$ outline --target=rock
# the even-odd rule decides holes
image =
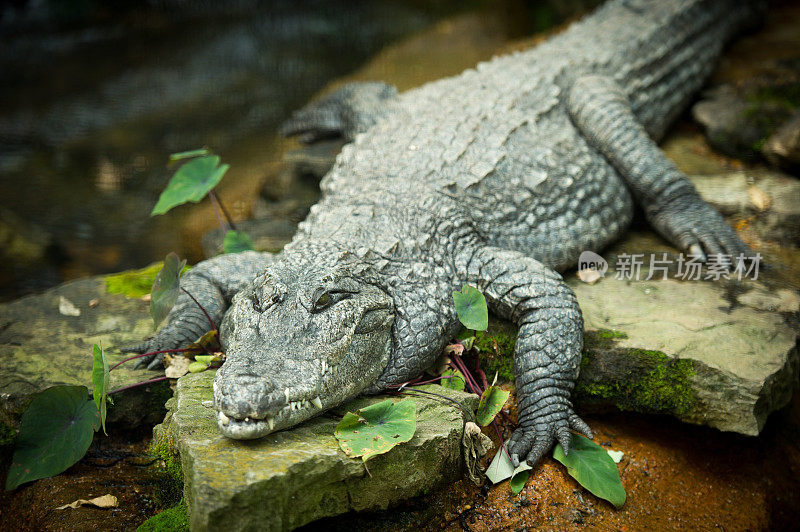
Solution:
[[[573,276],[569,283],[577,295],[585,319],[586,345],[575,401],[580,409],[602,409],[611,407],[642,412],[668,413],[683,421],[756,436],[764,426],[769,413],[783,406],[790,400],[798,378],[797,328],[798,296],[796,292],[787,288],[773,289],[758,281],[726,282],[663,280],[638,281],[616,279],[611,270],[603,280],[594,285],[587,285]]]
[[[746,160],[753,160],[759,157],[769,137],[791,119],[793,113],[800,103],[797,98],[797,81],[792,79],[765,77],[740,86],[720,85],[705,94],[703,99],[692,107],[692,116],[704,129],[710,144],[724,154]],[[797,127],[786,124],[787,133],[782,134],[779,138],[791,143]],[[777,147],[780,154],[782,144],[780,140],[776,139],[772,148]],[[781,155],[773,152],[771,159],[780,161]]]
[[[154,331],[147,304],[140,300],[107,292],[106,278],[101,276],[67,283],[40,294],[31,295],[9,303],[0,303],[0,426],[13,429],[18,427],[21,414],[35,394],[48,387],[59,384],[86,385],[91,391],[92,344],[102,344],[108,355],[111,366],[126,357],[114,349],[137,342]],[[108,422],[134,426],[144,423],[155,423],[163,418],[163,403],[171,392],[167,383],[133,389],[114,396],[114,405],[109,407]],[[111,389],[160,376],[154,372],[134,370],[132,361],[111,372]],[[80,315],[64,315],[59,309],[62,298],[71,302]],[[89,303],[98,300],[93,306]]]
[[[767,171],[744,171],[708,176],[689,176],[702,197],[720,211],[723,215],[735,217],[731,221],[735,227],[740,222],[750,227],[763,239],[776,241],[782,244],[800,244],[800,181],[780,173]]]
[[[465,416],[452,402],[433,397],[414,397],[417,404],[417,430],[412,440],[367,461],[369,473],[360,459],[347,458],[332,435],[338,420],[327,416],[314,418],[293,429],[276,433],[261,439],[246,442],[225,438],[218,431],[214,411],[201,404],[212,397],[212,372],[186,375],[179,380],[175,397],[168,402],[169,411],[163,424],[154,428],[154,448],[180,453],[184,480],[184,498],[188,504],[192,531],[253,529],[256,522],[259,530],[288,530],[325,516],[337,515],[352,510],[384,509],[398,501],[425,493],[441,483],[456,480],[461,476],[462,456],[460,451]],[[426,388],[460,401],[472,411],[477,407],[477,396],[434,386]],[[341,408],[338,413],[356,410],[386,397],[358,398]]]
[[[800,111],[798,111],[769,137],[763,147],[762,152],[769,162],[776,166],[784,168],[790,171],[797,171],[800,167]]]

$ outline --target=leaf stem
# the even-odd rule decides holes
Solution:
[[[165,353],[186,352],[192,349],[170,349],[168,350],[162,350],[144,353],[129,357],[124,359],[113,366],[109,368],[109,372],[113,370],[125,362],[137,359],[148,356]]]
[[[107,393],[109,395],[117,393],[134,388],[163,381],[168,380],[168,377],[164,376],[159,377],[145,381],[143,381],[118,388]]]
[[[238,231],[237,230],[236,226],[227,210],[219,197],[213,189],[208,193],[209,198],[214,206],[215,208],[215,213],[217,213],[217,217],[220,222],[220,224],[225,230],[225,226],[221,220],[219,214],[220,211],[227,222],[227,227],[234,231]]]
[[[214,331],[217,332],[217,327],[216,325],[205,309],[197,300],[191,293],[182,286],[181,285],[181,290],[191,298],[194,302],[200,309],[206,317]]]
[[[455,377],[456,375],[441,375],[429,380],[420,382],[415,379],[413,379],[404,383],[389,386],[389,388],[400,389],[410,386],[415,386],[434,383],[441,380],[445,379],[449,379]]]
[[[471,392],[476,394],[481,395],[483,391],[478,385],[464,363],[461,359],[459,355],[454,354],[451,358],[455,366],[455,368],[463,374],[466,380],[469,385]]]
[[[225,232],[231,228],[223,219],[223,214],[220,206],[217,199],[212,190],[208,192],[208,196],[212,204],[214,211],[216,217],[223,233],[223,237]]]

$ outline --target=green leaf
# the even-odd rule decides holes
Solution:
[[[531,466],[528,465],[527,461],[523,460],[514,471],[510,483],[511,490],[514,495],[516,495],[520,493],[524,487],[528,479],[529,479]]]
[[[188,365],[188,371],[192,373],[198,373],[206,370],[210,366],[207,363],[199,361],[195,361]]]
[[[171,179],[166,188],[161,194],[157,203],[151,212],[151,216],[165,213],[174,207],[190,201],[198,202],[211,190],[217,185],[229,168],[228,164],[219,165],[220,157],[216,155],[207,155],[190,161],[181,166]]]
[[[485,298],[482,293],[475,288],[465,284],[462,288],[462,292],[454,291],[453,294],[457,315],[462,324],[469,329],[481,331],[485,331],[488,327],[488,310]]]
[[[26,482],[55,475],[64,471],[83,457],[92,441],[94,431],[98,430],[101,424],[100,415],[94,401],[88,398],[88,389],[84,386],[53,386],[36,395],[22,416],[20,430],[6,482],[6,490],[11,490]]]
[[[254,249],[253,242],[246,232],[229,230],[225,235],[223,242],[223,252],[227,254],[230,253],[238,253]]]
[[[440,380],[440,384],[442,387],[461,391],[465,391],[465,380],[461,372],[457,370],[450,369],[443,371],[442,377],[452,375],[452,377]]]
[[[220,355],[199,355],[195,357],[195,361],[206,365],[206,367],[218,367],[222,365],[223,360]]]
[[[522,461],[517,468],[514,468],[506,450],[502,447],[496,454],[486,472],[486,476],[491,482],[495,484],[507,479],[511,478],[511,488],[513,493],[516,494],[524,487],[529,475],[529,470],[533,468],[528,465],[526,461]]]
[[[486,475],[489,480],[495,484],[512,477],[514,468],[507,454],[507,451],[501,447],[496,454],[486,471]]]
[[[626,493],[622,485],[617,466],[609,455],[607,451],[587,438],[578,434],[573,433],[571,447],[569,455],[565,456],[560,444],[554,448],[553,457],[567,467],[569,474],[579,482],[582,486],[595,495],[612,503],[617,509],[624,505],[626,498]]]
[[[151,290],[150,312],[156,328],[164,321],[177,300],[180,291],[179,278],[186,261],[180,261],[178,255],[171,251],[164,260],[164,264],[154,281]]]
[[[414,435],[416,428],[416,403],[410,399],[404,399],[396,403],[388,399],[359,410],[358,413],[348,412],[336,427],[334,434],[339,442],[340,446],[347,456],[352,458],[359,457],[365,462],[373,456],[387,452],[398,444],[409,441]]]
[[[200,148],[202,149],[198,149],[175,153],[171,154],[169,158],[169,165],[179,161],[191,158],[207,155],[211,153],[209,149],[205,148]]]
[[[188,345],[184,354],[184,356],[194,356],[197,360],[197,355],[201,355],[203,353],[214,353],[222,350],[219,340],[218,330],[210,330],[194,342]]]
[[[491,386],[485,390],[481,396],[476,416],[476,423],[481,426],[486,426],[491,423],[495,417],[501,410],[509,396],[510,392],[501,389],[495,386]]]
[[[94,357],[92,373],[93,394],[94,402],[98,409],[101,421],[103,432],[107,435],[105,423],[107,412],[107,395],[110,387],[109,376],[109,365],[102,347],[95,344],[93,347],[93,353]]]

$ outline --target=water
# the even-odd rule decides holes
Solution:
[[[148,214],[171,174],[165,165],[169,153],[210,145],[235,169],[226,178],[232,199],[254,190],[265,175],[277,125],[330,80],[352,70],[388,42],[422,28],[460,7],[458,2],[364,1],[336,0],[269,1],[244,0],[223,4],[169,1],[132,8],[112,8],[86,1],[73,3],[71,10],[56,10],[57,3],[39,3],[13,18],[7,8],[0,27],[0,242],[0,301],[76,277],[147,265],[174,249],[191,260],[201,259],[196,231],[208,228],[208,211],[182,206],[165,216],[151,218]],[[245,215],[249,206],[234,203],[230,208]]]

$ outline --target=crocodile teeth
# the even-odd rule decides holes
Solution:
[[[321,364],[322,368],[322,372],[323,374],[327,372],[328,367],[326,361],[322,359]]]
[[[318,396],[311,400],[311,403],[317,408],[321,410],[322,408],[322,404],[321,400],[319,396]]]
[[[284,391],[284,394],[286,399],[286,403],[289,404],[290,404],[290,392],[288,388],[287,387]]]
[[[272,417],[268,417],[267,420],[269,427],[270,431],[274,430],[274,420]]]
[[[224,413],[220,411],[218,414],[218,418],[220,423],[224,426],[228,424],[230,420]]]
[[[244,422],[246,423],[250,423],[251,421],[250,417],[245,417]]]

